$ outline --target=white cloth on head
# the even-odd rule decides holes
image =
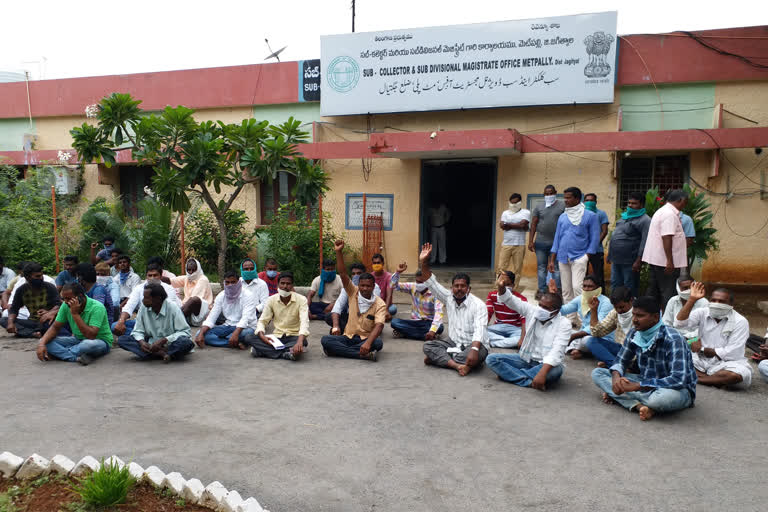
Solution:
[[[565,212],[569,220],[572,224],[576,226],[580,225],[585,209],[584,203],[580,203],[575,206],[571,207],[566,207]]]
[[[188,258],[185,264],[185,272],[188,277],[188,280],[193,282],[199,280],[204,274],[199,261],[194,258]],[[196,269],[194,272],[190,273],[186,270],[186,266],[190,261],[194,261],[196,265]]]

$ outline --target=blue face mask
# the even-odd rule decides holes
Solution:
[[[270,279],[274,279],[278,274],[278,271],[276,270],[268,270],[267,269],[266,274]]]

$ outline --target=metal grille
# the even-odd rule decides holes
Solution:
[[[651,188],[658,187],[660,196],[673,189],[680,189],[687,180],[689,169],[689,159],[687,155],[677,155],[673,156],[639,157],[621,159],[621,181],[618,207],[622,208],[626,203],[631,192],[639,192],[644,195]]]

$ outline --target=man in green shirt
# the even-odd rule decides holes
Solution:
[[[113,341],[106,310],[103,304],[86,296],[85,291],[79,283],[70,283],[63,286],[61,292],[62,304],[51,327],[47,330],[39,342],[37,350],[37,357],[42,361],[47,361],[52,357],[58,359],[72,362],[76,361],[83,365],[87,365],[95,359],[106,354],[110,351]],[[61,328],[66,325],[74,336],[58,336]]]
[[[143,360],[151,358],[162,358],[166,363],[190,353],[194,347],[189,326],[179,306],[170,301],[166,300],[168,296],[162,285],[154,283],[144,286],[142,305],[139,310],[134,328],[130,335],[123,335],[118,338],[118,345],[123,349],[133,353]]]

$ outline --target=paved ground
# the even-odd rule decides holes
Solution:
[[[17,341],[1,333],[0,337],[0,449],[20,454],[118,456],[208,482],[215,480],[254,497],[272,511],[502,511],[532,509],[561,510],[710,510],[725,506],[742,511],[765,510],[765,485],[768,468],[764,445],[768,428],[768,386],[757,378],[748,393],[700,388],[695,408],[645,423],[618,407],[603,405],[589,377],[594,361],[569,362],[561,385],[545,393],[515,387],[497,380],[487,368],[464,379],[447,370],[423,367],[420,342],[392,340],[386,327],[385,348],[378,363],[326,358],[319,347],[319,338],[326,330],[324,324],[313,322],[311,351],[302,362],[254,360],[244,353],[227,349],[203,349],[179,364],[139,363],[119,348],[89,367],[59,362],[39,363],[33,353],[35,341]]]

